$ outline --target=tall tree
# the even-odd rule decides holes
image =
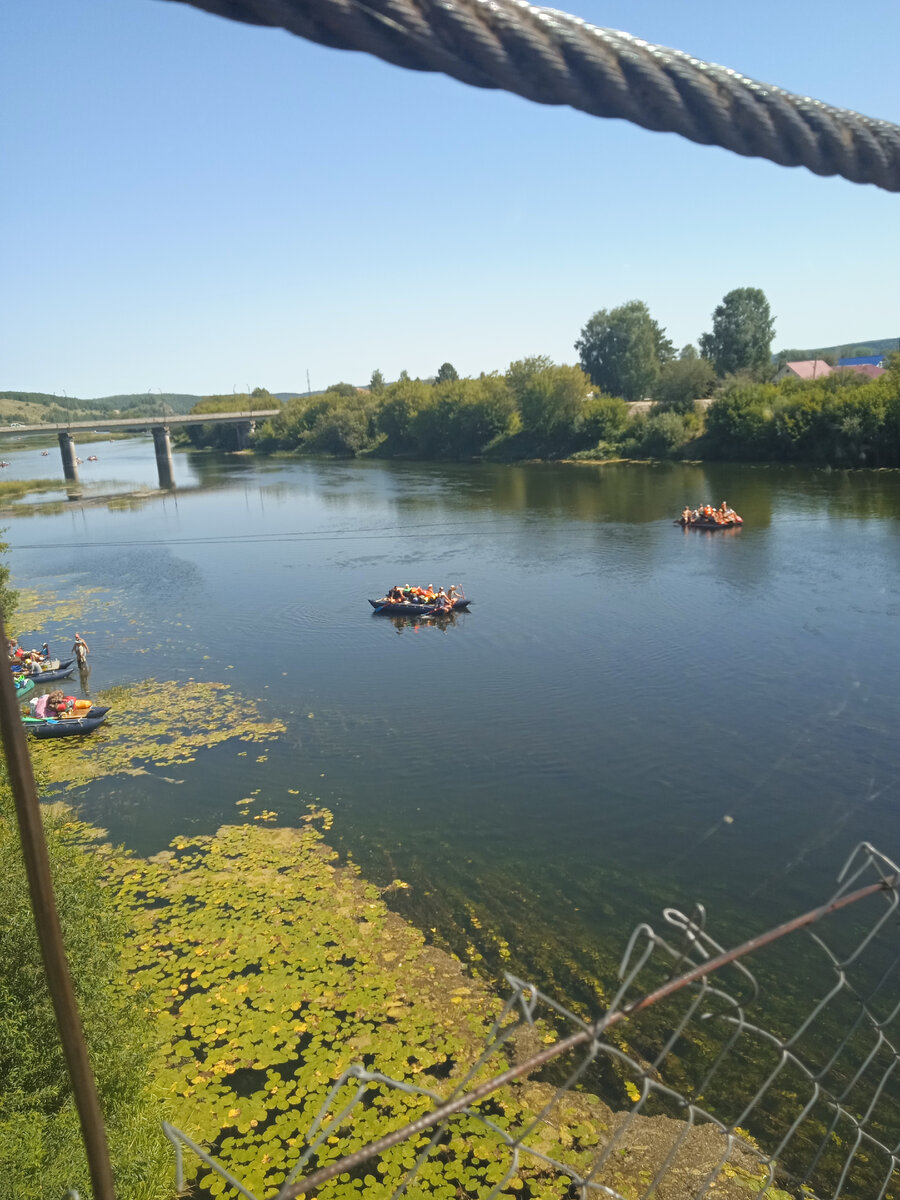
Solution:
[[[645,302],[634,300],[611,310],[599,310],[588,320],[575,344],[580,356],[581,364],[593,383],[609,394],[631,401],[643,399],[650,391],[659,375],[661,365],[673,357],[673,347],[665,332],[651,316]]]
[[[444,362],[439,369],[436,378],[436,382],[440,383],[459,380],[459,376],[454,366],[449,362]]]
[[[516,399],[524,429],[542,435],[552,435],[574,427],[576,420],[580,417],[590,390],[590,380],[580,368],[575,366],[547,364],[529,372],[527,363],[542,360],[524,360],[512,364],[506,378]]]
[[[712,332],[701,335],[700,346],[703,357],[712,361],[719,376],[747,369],[752,370],[767,367],[771,361],[771,345],[775,328],[769,304],[764,292],[757,288],[738,288],[728,293],[714,311]]]
[[[378,368],[372,372],[369,384],[369,390],[376,395],[384,391],[385,386],[385,382],[383,374]]]
[[[653,388],[652,397],[662,408],[684,413],[692,411],[695,401],[709,396],[716,381],[715,371],[710,361],[696,356],[692,358],[683,357],[665,364]]]

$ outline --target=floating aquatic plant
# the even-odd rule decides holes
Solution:
[[[97,607],[97,596],[105,590],[99,587],[67,587],[65,593],[57,593],[43,588],[39,591],[27,587],[19,589],[19,601],[15,616],[15,629],[29,632],[40,631],[51,625],[68,624],[77,630],[84,627],[83,613]]]
[[[142,774],[148,765],[165,766],[193,761],[197,752],[232,738],[251,743],[266,742],[285,730],[281,720],[265,720],[256,703],[241,696],[224,683],[157,681],[151,679],[132,686],[113,688],[99,694],[96,702],[112,707],[107,722],[88,738],[37,741],[31,748],[35,767],[46,783],[71,788],[85,784],[101,775]]]
[[[151,1011],[164,1043],[157,1063],[171,1121],[208,1144],[250,1189],[265,1195],[281,1182],[333,1081],[352,1063],[363,1061],[389,1074],[441,1088],[476,1061],[500,1003],[450,956],[425,944],[424,937],[386,907],[377,890],[351,869],[335,867],[335,856],[310,824],[303,828],[225,827],[214,838],[184,838],[150,861],[131,859],[118,869],[118,897],[132,909],[135,929],[129,964],[135,989],[151,996]],[[502,1179],[507,1152],[475,1122],[464,1118],[424,1178],[474,1194],[490,1179]],[[430,1108],[428,1100],[391,1091],[377,1093],[354,1113],[351,1144],[356,1145]],[[372,1165],[366,1196],[388,1196],[413,1160],[413,1147],[403,1146]],[[319,1150],[320,1163],[351,1148],[346,1131]],[[501,1106],[504,1123],[524,1115],[521,1105],[507,1099]],[[565,1187],[548,1179],[537,1196],[563,1196]],[[320,1192],[322,1196],[348,1195],[346,1179]],[[215,1195],[221,1188],[203,1167],[199,1179]],[[600,1128],[588,1130],[587,1142],[595,1145]],[[363,1190],[363,1175],[350,1188]]]
[[[399,1079],[446,1093],[478,1058],[501,1005],[486,985],[468,976],[458,960],[425,942],[354,869],[336,866],[334,854],[311,823],[323,815],[313,809],[304,828],[224,827],[214,837],[178,838],[169,850],[149,860],[110,857],[111,880],[119,904],[129,909],[134,930],[127,961],[136,996],[144,997],[162,1044],[155,1065],[168,1119],[211,1150],[255,1195],[273,1195],[303,1148],[304,1140],[332,1084],[349,1065],[359,1062]],[[503,1179],[511,1157],[499,1138],[470,1116],[451,1121],[436,1153],[418,1170],[412,1197],[482,1196]],[[542,1153],[585,1168],[617,1123],[624,1120],[591,1094],[569,1093],[528,1139]],[[314,1165],[329,1162],[432,1108],[429,1098],[374,1087],[318,1150]],[[665,1117],[638,1117],[625,1133],[606,1180],[624,1195],[640,1195],[685,1127]],[[344,1200],[357,1193],[379,1200],[391,1196],[428,1141],[423,1134],[316,1191],[320,1200]],[[492,1096],[487,1111],[499,1127],[512,1130],[529,1123],[554,1095],[550,1086],[529,1079]],[[499,1195],[534,1200],[563,1200],[571,1180],[527,1156]],[[692,1178],[706,1176],[723,1152],[720,1136],[694,1129],[677,1155]],[[746,1154],[717,1183],[717,1196],[737,1198],[764,1191],[765,1177]],[[198,1162],[193,1180],[214,1196],[226,1193],[224,1181]],[[477,1080],[509,1064],[501,1052],[478,1069]],[[538,1048],[551,1035],[539,1025],[529,1031]],[[509,1053],[532,1053],[536,1046],[512,1042]]]

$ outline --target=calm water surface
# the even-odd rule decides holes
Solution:
[[[399,878],[411,885],[390,900],[444,945],[516,969],[566,997],[589,996],[594,978],[606,978],[635,920],[656,918],[662,905],[706,901],[715,931],[745,935],[823,899],[841,862],[861,838],[900,855],[897,655],[900,608],[900,472],[847,473],[726,466],[458,466],[258,460],[178,454],[175,494],[4,519],[18,584],[103,588],[80,628],[91,645],[91,689],[148,678],[225,680],[288,725],[261,763],[227,743],[172,771],[178,784],[151,776],[102,780],[75,794],[85,815],[140,852],[158,851],[176,834],[208,832],[237,818],[236,801],[259,789],[258,802],[292,823],[317,799],[336,815],[329,839],[380,884]],[[473,609],[444,629],[374,617],[366,602],[394,582],[462,583]],[[85,494],[110,496],[156,483],[151,443],[80,443]],[[744,530],[709,535],[672,526],[684,504],[725,498],[745,516]],[[8,475],[30,478],[60,473],[59,455],[7,444]],[[61,645],[75,630],[67,625],[33,632]]]

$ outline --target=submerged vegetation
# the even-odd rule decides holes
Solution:
[[[69,789],[88,783],[98,775],[141,775],[152,765],[166,767],[193,761],[197,752],[233,738],[245,743],[261,743],[285,731],[280,720],[264,720],[256,704],[237,694],[226,683],[157,681],[151,679],[136,685],[108,689],[97,696],[98,701],[114,708],[115,719],[87,739],[42,741],[31,747],[34,762],[47,784],[62,785]]]
[[[273,1193],[303,1152],[304,1141],[335,1079],[356,1062],[412,1085],[447,1094],[477,1062],[500,1008],[498,999],[450,956],[426,944],[425,937],[388,909],[377,889],[350,868],[340,867],[311,822],[328,814],[311,812],[304,829],[225,827],[214,836],[179,840],[151,861],[110,859],[118,903],[129,907],[135,932],[127,958],[134,990],[144,995],[160,1041],[154,1066],[169,1119],[193,1139],[206,1145],[243,1184],[261,1196]],[[499,1137],[468,1116],[449,1123],[440,1145],[419,1169],[415,1195],[442,1197],[482,1195],[499,1183],[501,1196],[561,1200],[569,1194],[570,1180],[528,1154],[503,1187],[512,1158]],[[601,1178],[626,1195],[641,1193],[680,1135],[688,1136],[668,1177],[673,1197],[690,1197],[697,1179],[718,1167],[724,1152],[724,1141],[710,1128],[691,1131],[665,1117],[637,1117]],[[622,1119],[595,1096],[570,1091],[527,1139],[539,1152],[585,1170]],[[326,1164],[432,1109],[430,1097],[374,1086],[317,1151],[310,1169]],[[324,1200],[360,1194],[375,1200],[391,1196],[428,1142],[426,1132],[316,1191]],[[555,1094],[548,1084],[527,1080],[495,1093],[484,1112],[511,1134],[530,1123]],[[735,1199],[763,1193],[767,1179],[754,1156],[738,1148],[717,1184],[717,1194]],[[478,1082],[556,1039],[552,1028],[528,1025],[474,1074]],[[200,1185],[216,1196],[226,1191],[224,1181],[198,1162],[189,1162]],[[332,1116],[350,1099],[351,1088],[333,1105]],[[771,1200],[786,1194],[768,1188]]]

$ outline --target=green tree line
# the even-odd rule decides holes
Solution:
[[[710,330],[678,351],[640,299],[592,314],[575,342],[579,365],[558,364],[542,354],[512,362],[506,370],[462,379],[451,362],[443,362],[433,377],[412,379],[405,370],[392,384],[376,369],[366,389],[340,382],[317,394],[295,397],[256,431],[255,446],[265,453],[290,452],[352,457],[369,454],[427,459],[609,457],[673,457],[771,459],[839,464],[894,463],[897,459],[891,406],[898,376],[871,381],[844,371],[809,385],[797,379],[774,383],[779,364],[770,352],[776,326],[767,297],[760,288],[744,287],[731,290],[713,310]],[[229,427],[192,426],[186,435],[194,445],[233,449],[235,433]],[[259,387],[250,396],[207,397],[193,412],[229,411],[273,398]]]
[[[835,466],[900,466],[900,355],[893,356],[883,376],[870,380],[853,373],[837,371],[819,380],[807,382],[789,379],[776,384],[737,378],[725,382],[707,412],[702,446],[703,456],[741,460],[801,462]]]
[[[257,429],[255,445],[264,452],[295,451],[350,457],[368,453],[415,458],[458,459],[489,455],[498,457],[561,456],[617,439],[629,421],[626,402],[601,394],[579,366],[557,364],[542,355],[513,362],[506,372],[461,379],[450,363],[444,363],[435,379],[411,379],[405,371],[397,381],[387,385],[376,371],[371,387],[363,390],[346,383],[335,384],[314,397],[299,397],[286,403],[281,413]]]

